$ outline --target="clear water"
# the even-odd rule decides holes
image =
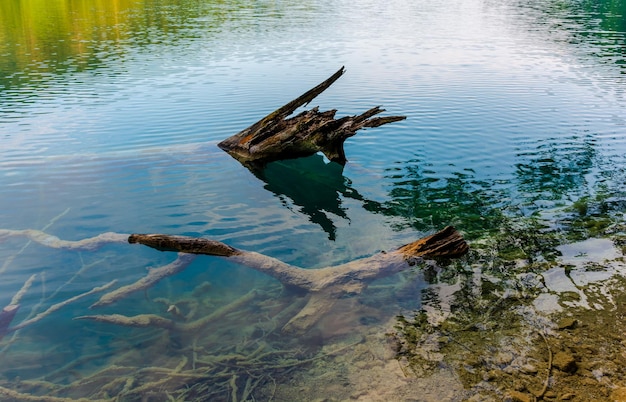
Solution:
[[[622,1],[468,1],[434,2],[312,1],[46,1],[1,2],[0,8],[0,228],[41,229],[62,239],[77,240],[106,232],[179,234],[208,237],[305,267],[325,267],[393,248],[451,223],[472,239],[491,228],[491,211],[515,209],[525,215],[548,211],[602,191],[622,202],[626,143],[626,3]],[[408,120],[361,132],[346,142],[347,166],[342,170],[318,157],[270,165],[263,177],[256,177],[215,145],[218,141],[236,133],[328,77],[342,65],[348,72],[313,103],[323,110],[337,108],[338,115],[355,114],[381,104],[389,115],[406,115]],[[95,252],[60,251],[11,237],[0,242],[0,304],[6,305],[32,274],[39,275],[22,301],[16,323],[58,302],[118,278],[120,285],[140,279],[148,268],[170,263],[175,256],[136,246],[113,244]],[[77,302],[22,331],[4,350],[3,379],[39,378],[86,354],[105,356],[79,369],[90,372],[111,363],[111,356],[132,350],[141,355],[143,343],[159,335],[71,319],[94,312],[87,308],[98,296]],[[252,288],[274,289],[277,283],[263,275],[216,258],[200,257],[185,271],[98,313],[107,314],[163,313],[151,299],[182,297],[203,281],[210,281],[214,305],[229,302]],[[390,311],[419,308],[420,286],[402,300],[391,300]],[[69,384],[72,375],[61,373],[50,381]],[[158,365],[156,359],[144,358],[146,367]],[[221,337],[225,349],[233,338]]]

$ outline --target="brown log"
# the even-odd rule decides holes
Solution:
[[[218,241],[211,240],[207,239],[182,236],[178,236],[154,234],[133,234],[128,237],[128,243],[140,243],[151,247],[161,251],[174,251],[195,254],[201,254],[227,257],[239,253],[236,249]]]
[[[449,226],[434,234],[400,247],[399,251],[404,254],[406,259],[424,256],[430,258],[442,257],[445,258],[452,258],[459,257],[467,253],[469,249],[468,245],[460,234],[453,226]]]
[[[347,162],[343,146],[346,139],[356,134],[357,130],[367,127],[376,127],[389,123],[406,119],[406,116],[373,117],[385,111],[379,107],[375,107],[357,116],[347,116],[335,120],[336,109],[319,113],[318,107],[303,112],[291,118],[286,118],[298,108],[307,104],[331,85],[346,71],[342,66],[338,71],[326,80],[297,98],[271,113],[251,126],[219,143],[218,146],[246,166],[255,170],[272,161],[295,158],[312,155],[320,151],[324,153],[329,160],[342,164]]]
[[[168,244],[164,249],[187,253],[213,255],[227,257],[232,261],[267,274],[277,279],[286,287],[303,290],[311,294],[309,301],[302,310],[287,323],[283,329],[285,332],[302,333],[311,327],[325,313],[330,309],[337,299],[346,294],[358,294],[373,280],[391,275],[406,269],[421,259],[436,258],[457,258],[468,252],[469,247],[462,236],[457,230],[450,226],[434,234],[423,238],[392,251],[334,266],[318,269],[303,269],[262,254],[233,248],[217,241],[183,236],[169,236],[161,234],[132,234],[128,240],[133,243],[143,244],[160,249],[163,244]]]

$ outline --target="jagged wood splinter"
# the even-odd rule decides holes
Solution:
[[[286,118],[300,107],[306,105],[334,83],[346,70],[342,67],[326,80],[297,98],[271,113],[251,126],[219,143],[218,146],[246,166],[253,169],[261,168],[271,161],[295,158],[312,155],[320,151],[324,153],[329,160],[342,164],[347,162],[343,146],[346,139],[356,134],[359,129],[369,127],[376,127],[389,123],[406,119],[406,116],[373,117],[385,110],[377,106],[357,116],[347,116],[335,119],[336,109],[320,112],[318,107],[303,112],[291,118]]]

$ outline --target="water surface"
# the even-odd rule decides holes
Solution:
[[[203,236],[309,268],[333,265],[394,248],[452,223],[471,241],[500,230],[503,217],[542,216],[549,227],[566,227],[572,219],[564,210],[582,200],[589,203],[587,214],[623,215],[626,117],[625,6],[624,1],[454,1],[441,4],[426,2],[167,1],[27,1],[0,3],[0,227],[7,229],[41,229],[62,239],[77,240],[108,232],[128,233],[147,232]],[[62,387],[114,364],[135,368],[163,366],[173,369],[192,346],[212,356],[240,345],[240,351],[253,352],[263,341],[302,353],[284,358],[305,360],[321,351],[381,332],[394,314],[420,309],[427,280],[417,272],[391,279],[334,314],[300,345],[284,338],[268,322],[272,301],[284,296],[275,280],[216,258],[200,257],[185,271],[98,313],[105,314],[169,314],[159,300],[199,300],[208,313],[256,288],[271,293],[259,302],[259,316],[233,315],[223,327],[209,327],[190,339],[170,339],[160,330],[136,330],[71,319],[88,314],[97,295],[75,303],[1,341],[7,365],[0,372],[3,385],[14,390],[16,378],[44,380]],[[346,142],[347,165],[342,169],[319,156],[271,165],[264,174],[256,176],[216,147],[218,141],[236,133],[326,78],[343,65],[348,72],[313,103],[323,110],[337,108],[338,115],[355,114],[381,104],[390,114],[408,116],[405,121],[362,131]],[[141,278],[148,268],[170,263],[175,256],[129,245],[109,245],[95,252],[58,251],[15,237],[0,242],[1,305],[6,305],[32,274],[38,275],[22,301],[16,323],[70,297],[117,279],[120,286]],[[258,398],[281,398],[281,390],[302,364],[258,381]],[[97,391],[87,386],[55,391],[59,396],[92,397]],[[464,391],[450,378],[454,395],[431,394],[432,400],[460,398]],[[234,400],[229,378],[223,379],[225,393],[210,397]],[[384,293],[384,288],[402,282],[402,292]],[[241,398],[246,379],[239,378],[237,396]],[[307,388],[304,398],[315,399],[316,390]],[[159,349],[172,360],[152,358]],[[584,227],[579,237],[597,235]],[[111,384],[111,396],[125,387]],[[343,381],[360,390],[354,378]],[[72,366],[82,356],[95,356]],[[43,394],[35,385],[29,392]]]

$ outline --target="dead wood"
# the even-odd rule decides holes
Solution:
[[[246,129],[220,142],[218,146],[246,166],[255,170],[272,161],[308,156],[322,151],[329,160],[342,164],[347,162],[343,145],[346,139],[356,134],[359,129],[367,127],[376,127],[396,121],[404,120],[406,116],[373,117],[385,111],[377,106],[357,116],[346,116],[335,120],[335,109],[319,113],[318,107],[303,112],[291,118],[287,118],[298,108],[307,104],[329,87],[346,71],[342,66],[337,72],[314,88],[276,110]]]
[[[210,314],[191,322],[185,323],[181,323],[152,314],[142,314],[134,316],[126,316],[118,314],[104,315],[92,315],[76,317],[77,320],[89,320],[130,327],[155,327],[192,333],[204,327],[213,322],[215,322],[232,312],[241,309],[259,295],[260,291],[252,290],[241,297],[230,303],[217,309]]]
[[[18,311],[20,306],[16,304],[11,304],[4,307],[0,312],[0,341],[8,331],[8,329],[13,319]]]
[[[262,254],[233,248],[217,241],[181,236],[170,236],[162,234],[134,234],[129,237],[129,242],[142,244],[162,250],[172,250],[184,253],[215,255],[229,258],[229,260],[267,274],[275,278],[288,288],[298,289],[311,293],[307,305],[282,328],[285,332],[301,333],[306,331],[325,313],[329,310],[337,299],[346,294],[358,294],[373,280],[391,275],[406,269],[421,259],[434,258],[453,258],[461,256],[467,252],[469,248],[462,236],[457,230],[450,226],[434,234],[423,238],[392,251],[334,266],[318,269],[303,269]]]
[[[109,323],[123,326],[136,327],[157,327],[167,329],[172,329],[175,325],[174,321],[152,314],[144,314],[133,316],[132,317],[116,314],[112,314],[110,315],[92,315],[76,317],[77,320],[92,320],[92,321]]]
[[[51,235],[39,230],[32,229],[18,230],[0,229],[0,240],[11,237],[23,237],[40,244],[51,248],[78,251],[94,251],[108,244],[115,243],[125,243],[129,235],[120,233],[106,232],[94,237],[75,241],[66,240],[62,240],[55,236]]]
[[[325,313],[331,309],[336,300],[347,294],[357,294],[367,287],[371,281],[400,272],[424,258],[452,258],[461,256],[468,251],[468,246],[459,232],[452,227],[447,227],[441,231],[403,246],[393,251],[379,253],[373,256],[334,266],[318,269],[305,269],[285,263],[272,257],[250,251],[240,250],[215,240],[159,234],[134,234],[129,236],[117,233],[106,233],[92,238],[74,241],[63,240],[38,230],[0,230],[0,237],[26,237],[49,247],[73,250],[94,250],[108,243],[119,243],[124,236],[128,242],[143,244],[164,251],[175,251],[179,253],[177,260],[158,268],[151,269],[147,275],[135,282],[104,294],[92,307],[108,305],[136,292],[149,289],[162,279],[173,275],[185,269],[200,254],[224,257],[231,261],[265,273],[280,281],[285,287],[310,294],[303,308],[283,326],[283,332],[304,333]],[[19,308],[19,300],[32,283],[32,276],[13,299],[10,304],[0,311],[0,336],[34,322],[79,298],[107,289],[113,282],[53,306],[33,319],[12,327],[10,325]],[[171,328],[171,322],[154,317],[143,320],[131,319],[124,324],[133,326],[144,325]],[[203,323],[198,323],[175,327],[185,330],[194,330],[193,325]],[[114,323],[119,316],[112,320],[104,317],[103,321]]]
[[[13,299],[12,303],[4,307],[0,312],[0,340],[8,333],[17,331],[39,321],[69,304],[96,293],[106,290],[115,284],[118,280],[114,280],[102,286],[95,287],[89,291],[77,295],[51,306],[46,310],[12,327],[9,327],[15,315],[19,309],[19,304],[17,304],[18,295],[23,292],[26,287],[26,284],[18,294]],[[33,277],[31,277],[27,283],[29,287]]]
[[[115,290],[102,295],[98,301],[89,307],[92,308],[105,306],[113,303],[133,293],[143,290],[149,289],[162,279],[166,277],[171,276],[185,269],[196,257],[194,254],[185,253],[181,253],[175,261],[162,267],[151,269],[148,274],[137,281],[131,284],[123,286]]]

